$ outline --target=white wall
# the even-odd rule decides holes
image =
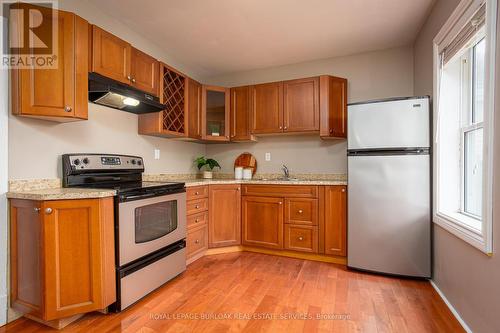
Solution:
[[[146,173],[190,173],[195,172],[193,165],[194,158],[205,153],[205,146],[196,143],[182,142],[146,136],[137,135],[138,116],[128,113],[104,107],[89,103],[89,120],[64,124],[13,116],[9,115],[9,179],[55,178],[61,176],[61,169],[60,155],[64,153],[79,152],[97,152],[130,154],[144,156]],[[169,58],[168,51],[161,49],[155,43],[132,31],[116,20],[105,15],[97,8],[85,1],[78,0],[59,0],[60,9],[75,12],[90,22],[98,25],[122,38],[142,50],[161,60],[166,62],[196,78],[196,74],[183,64],[175,59]],[[154,148],[161,149],[161,160],[153,160]]]
[[[496,96],[495,107],[496,111],[494,148],[495,156],[494,162],[493,199],[494,204],[493,219],[493,256],[490,257],[438,226],[434,224],[434,266],[433,281],[442,292],[473,332],[479,333],[500,332],[500,255],[499,251],[500,237],[500,114],[500,25],[497,25],[497,41]],[[439,0],[434,7],[428,19],[415,42],[415,94],[432,94],[433,83],[432,72],[432,40],[459,2],[459,0]],[[500,8],[497,17],[500,16]]]
[[[343,57],[338,57],[310,62],[229,74],[208,79],[208,83],[227,86],[234,86],[282,80],[327,74],[348,78],[348,101],[352,102],[389,97],[413,95],[413,47],[401,47],[393,49],[371,52]],[[255,143],[241,144],[207,145],[207,155],[218,159],[224,172],[231,172],[235,158],[241,153],[247,151],[252,153],[258,160],[258,173],[279,173],[283,163],[289,167],[292,173],[346,173],[347,164],[346,151],[346,140],[334,141],[323,141],[317,136],[262,137]],[[265,162],[264,156],[266,152],[271,152],[271,162]]]

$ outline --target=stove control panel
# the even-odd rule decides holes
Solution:
[[[63,160],[69,165],[72,170],[128,170],[132,169],[137,170],[144,170],[143,160],[141,157],[124,155],[86,154],[67,154],[63,156]]]

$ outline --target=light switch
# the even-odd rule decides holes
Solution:
[[[266,154],[265,152],[265,161],[271,161],[271,153],[267,152]]]
[[[158,149],[154,149],[154,158],[155,160],[159,160],[160,158],[160,150]]]

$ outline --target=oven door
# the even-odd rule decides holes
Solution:
[[[131,201],[120,202],[118,207],[119,209],[118,230],[119,241],[119,265],[122,266],[133,261],[165,247],[173,243],[186,238],[186,192],[181,193],[171,194]]]

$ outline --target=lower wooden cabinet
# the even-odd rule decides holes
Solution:
[[[241,244],[241,196],[240,185],[209,185],[209,248],[237,245]]]
[[[284,248],[286,249],[304,252],[318,253],[318,227],[314,226],[302,225],[297,225],[285,224]]]
[[[203,225],[193,227],[188,230],[186,244],[186,248],[187,258],[190,259],[195,257],[199,255],[205,251],[208,247],[208,228],[207,224],[201,224]]]
[[[324,186],[324,242],[325,254],[341,256],[345,256],[347,247],[346,239],[347,225],[347,186]]]
[[[275,249],[283,249],[283,198],[244,196],[242,200],[242,244],[247,245],[257,246]]]
[[[114,236],[113,198],[95,199],[38,201],[14,199],[10,200],[11,232],[10,254],[11,258],[11,306],[31,316],[48,322],[96,310],[104,309],[116,300]]]

